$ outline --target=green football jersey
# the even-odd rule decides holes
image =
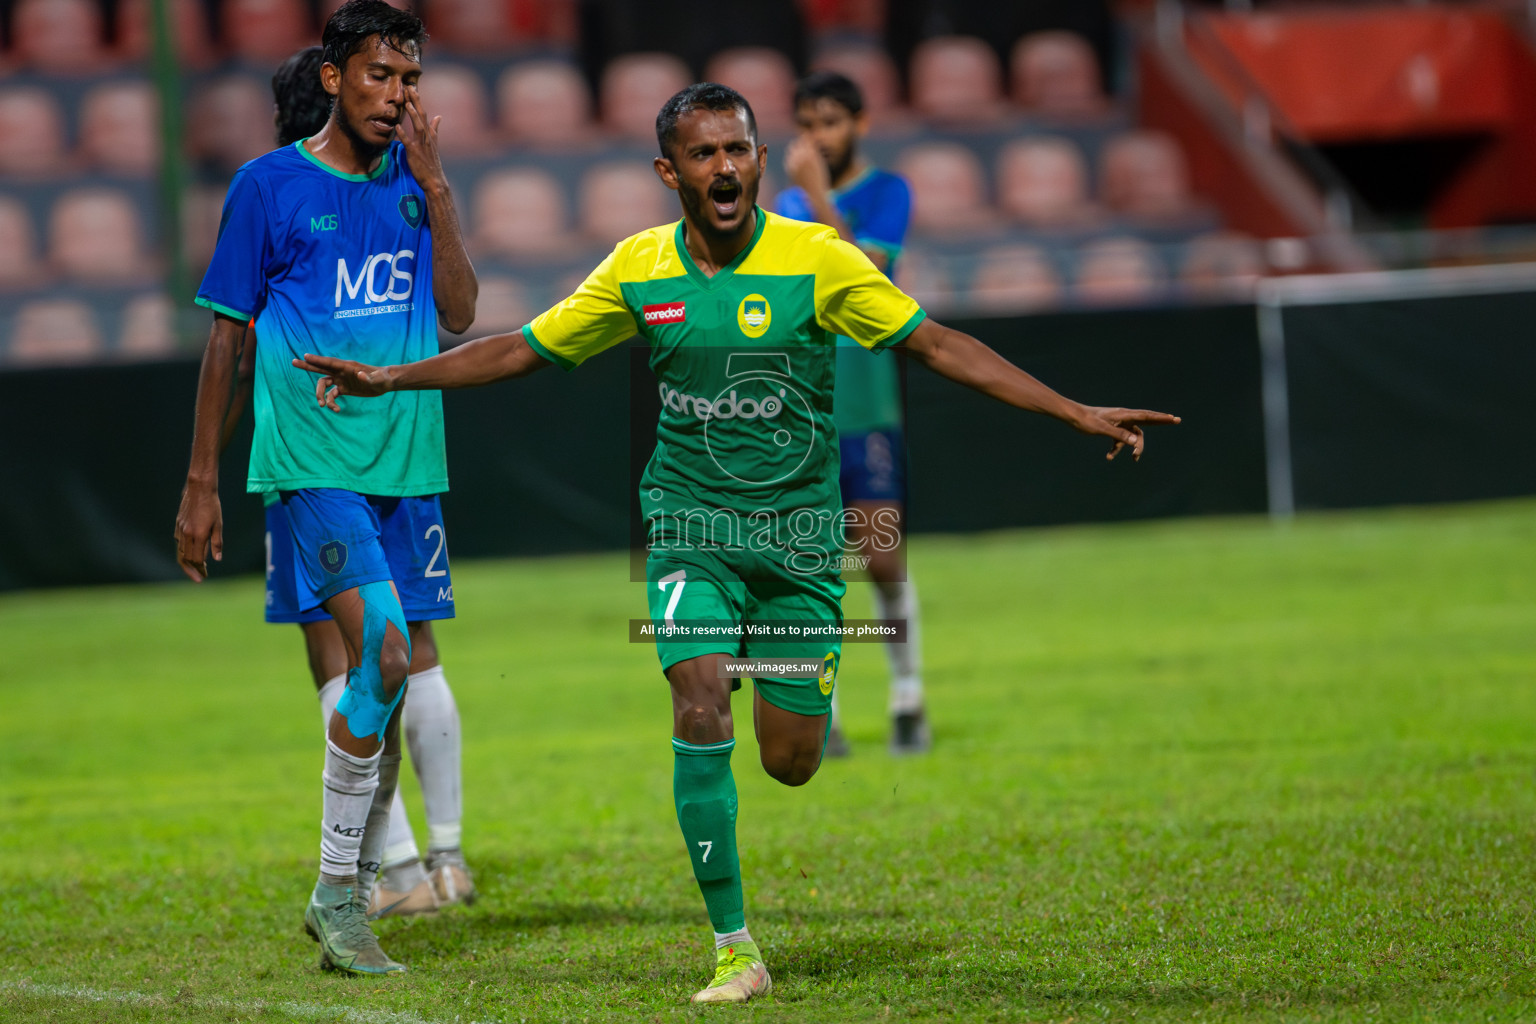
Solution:
[[[622,241],[571,297],[536,318],[522,333],[536,351],[567,369],[638,333],[648,342],[662,408],[656,430],[656,446],[641,481],[641,508],[651,525],[651,546],[700,545],[754,551],[753,565],[774,561],[787,576],[825,573],[841,551],[839,461],[833,406],[836,336],[843,335],[870,349],[899,343],[926,315],[854,246],[839,239],[834,229],[774,216],[758,208],[754,237],[732,263],[709,278],[696,267],[684,244],[684,222],[651,229]]]

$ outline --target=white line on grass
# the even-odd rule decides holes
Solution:
[[[320,1021],[346,1021],[350,1024],[435,1024],[411,1012],[392,1012],[351,1007],[264,1000],[240,1001],[216,998],[182,1000],[132,991],[113,991],[74,985],[54,985],[25,982],[0,982],[0,992],[11,991],[54,998],[117,1003],[156,1004],[171,1007],[259,1012],[270,1011],[296,1018]]]

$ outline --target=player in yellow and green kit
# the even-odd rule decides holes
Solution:
[[[516,333],[485,338],[418,362],[384,368],[310,354],[293,365],[321,375],[316,398],[336,410],[338,396],[474,386],[525,375],[553,363],[568,369],[636,334],[648,341],[663,408],[639,497],[650,528],[646,581],[657,631],[691,630],[657,642],[673,701],[674,795],[679,823],[715,934],[716,974],[695,1002],[743,1002],[772,988],[763,957],[746,926],[736,839],[737,796],[729,761],[735,740],[730,697],[738,675],[754,676],[754,712],[763,767],[776,780],[795,787],[809,781],[820,765],[839,653],[841,518],[836,437],[832,422],[835,338],[844,335],[871,349],[899,345],[933,371],[1018,407],[1055,416],[1084,432],[1112,438],[1111,458],[1128,444],[1140,457],[1143,424],[1178,422],[1167,413],[1084,406],[1058,395],[975,339],[934,323],[859,251],[829,228],[769,215],[754,203],[767,155],[746,100],[723,86],[701,83],[674,96],[659,113],[657,173],[682,202],[682,221],[640,233],[620,243],[574,294]],[[792,660],[814,664],[812,671],[740,671],[738,659]]]

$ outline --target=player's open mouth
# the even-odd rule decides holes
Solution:
[[[369,123],[378,131],[383,134],[392,134],[399,120],[394,120],[379,118],[372,118]]]
[[[725,219],[735,213],[741,196],[741,188],[738,182],[729,181],[716,183],[709,189],[709,196],[716,209],[718,215]]]

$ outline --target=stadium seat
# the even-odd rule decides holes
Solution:
[[[793,96],[796,79],[793,65],[783,53],[767,47],[739,47],[722,51],[709,60],[704,72],[705,80],[717,82],[736,90],[750,103],[760,131],[763,135],[779,135],[793,130]]]
[[[886,6],[885,0],[801,0],[799,5],[809,29],[815,33],[839,32],[843,33],[854,32],[877,37],[885,28]]]
[[[265,65],[281,61],[300,47],[320,41],[315,27],[311,24],[307,7],[299,0],[222,0],[221,7],[222,36],[226,50],[234,57],[254,64]]]
[[[1095,212],[1088,195],[1088,174],[1086,161],[1080,149],[1072,140],[1058,136],[1034,136],[1013,141],[1004,148],[998,159],[997,179],[1000,205],[1006,212],[1027,226],[1049,228],[1082,225],[1093,219]]]
[[[160,131],[157,93],[145,79],[114,82],[96,87],[82,101],[80,119],[80,153],[86,166],[102,171],[145,176],[152,174],[158,165],[160,153]]]
[[[600,84],[601,119],[605,128],[613,135],[654,145],[656,114],[669,98],[692,82],[692,74],[682,61],[668,54],[656,53],[634,53],[616,58],[604,68]]]
[[[585,80],[574,66],[558,60],[537,60],[516,64],[506,70],[499,79],[497,93],[501,127],[514,142],[549,147],[575,147],[590,141],[592,105]]]
[[[29,209],[17,199],[7,196],[0,196],[0,290],[16,290],[36,286],[44,274],[37,256],[36,232]]]
[[[1161,293],[1164,281],[1161,264],[1151,246],[1139,239],[1131,237],[1110,237],[1085,244],[1079,251],[1074,293],[1081,303],[1096,305],[1127,304],[1155,299]]]
[[[485,154],[495,149],[495,140],[490,131],[489,103],[484,82],[474,70],[460,65],[434,62],[428,65],[421,78],[420,89],[422,103],[428,118],[443,117],[439,129],[439,143],[443,154],[451,156],[472,156]]]
[[[159,292],[134,297],[124,308],[118,342],[114,353],[126,358],[141,359],[161,358],[174,354],[177,346],[174,328],[174,306],[169,296]]]
[[[1193,200],[1185,157],[1176,139],[1167,133],[1153,130],[1139,130],[1118,135],[1106,142],[1101,155],[1100,198],[1113,211],[1131,217],[1155,219],[1177,218],[1193,211]]]
[[[1017,41],[1010,54],[1011,91],[1014,102],[1028,112],[1047,116],[1068,118],[1101,116],[1108,108],[1096,56],[1087,41],[1077,34],[1069,31],[1043,31],[1026,35]]]
[[[896,170],[908,181],[912,194],[912,226],[920,230],[942,233],[982,229],[994,221],[996,215],[987,207],[984,177],[979,160],[970,149],[956,143],[935,142],[916,145],[902,150],[896,162]]]
[[[100,357],[104,348],[101,332],[91,308],[82,301],[71,299],[48,299],[28,303],[17,312],[11,333],[11,343],[6,353],[9,363],[34,366],[88,362]]]
[[[99,6],[91,0],[20,0],[13,9],[11,26],[12,56],[25,68],[52,75],[84,77],[99,74],[109,64],[109,55],[104,44],[103,25]]]
[[[197,0],[171,0],[170,7],[178,62],[183,68],[200,69],[210,66],[219,55],[212,45],[205,6]],[[119,52],[131,61],[145,61],[152,53],[151,8],[150,0],[123,0],[118,10],[118,28]]]
[[[930,313],[941,312],[952,306],[954,298],[953,282],[943,263],[922,249],[909,246],[905,249],[896,269],[896,284]]]
[[[241,74],[230,74],[206,83],[191,99],[187,130],[187,143],[190,154],[197,160],[228,173],[274,146],[273,105],[270,89],[254,77]]]
[[[217,240],[226,190],[223,186],[193,185],[183,195],[181,210],[182,220],[181,224],[184,252],[194,280],[198,280],[211,261]]]
[[[1061,299],[1062,285],[1055,268],[1044,250],[1035,245],[1015,244],[996,246],[985,250],[980,257],[969,294],[970,306],[989,312],[1020,312],[1055,306]]]
[[[472,54],[502,51],[514,42],[510,14],[511,3],[506,0],[433,0],[425,6],[424,15],[433,44],[454,52]]]
[[[479,276],[479,289],[473,330],[455,341],[467,340],[471,337],[494,333],[508,333],[517,330],[530,321],[539,311],[533,307],[522,284],[514,278],[506,275],[488,274]]]
[[[59,273],[76,281],[101,284],[126,283],[151,278],[154,272],[153,262],[145,251],[143,226],[137,211],[129,198],[117,189],[85,188],[64,193],[55,203],[49,217],[48,240],[49,260]]]
[[[925,40],[913,53],[910,72],[910,89],[912,105],[922,116],[941,122],[976,123],[996,120],[1006,111],[1001,100],[1001,71],[997,56],[989,45],[977,38],[965,36],[945,36]]]
[[[876,46],[855,44],[831,47],[819,52],[812,62],[812,70],[826,70],[838,72],[855,82],[862,93],[872,129],[877,130],[901,119],[901,108],[899,76],[895,64],[884,50]]]
[[[591,169],[582,177],[578,193],[579,222],[581,231],[589,240],[606,245],[612,245],[634,233],[676,219],[679,215],[671,194],[648,165],[636,162],[602,164]]]
[[[1260,242],[1250,237],[1236,232],[1213,232],[1195,238],[1187,244],[1180,272],[1180,282],[1187,291],[1202,298],[1244,298],[1252,295],[1255,286],[1268,270]]]
[[[34,178],[57,174],[66,165],[64,117],[59,102],[45,89],[13,86],[0,90],[0,137],[9,141],[0,148],[0,175]]]
[[[499,170],[483,176],[474,188],[472,205],[473,219],[472,241],[478,253],[516,258],[541,256],[570,247],[565,199],[559,182],[543,170],[523,167]]]

